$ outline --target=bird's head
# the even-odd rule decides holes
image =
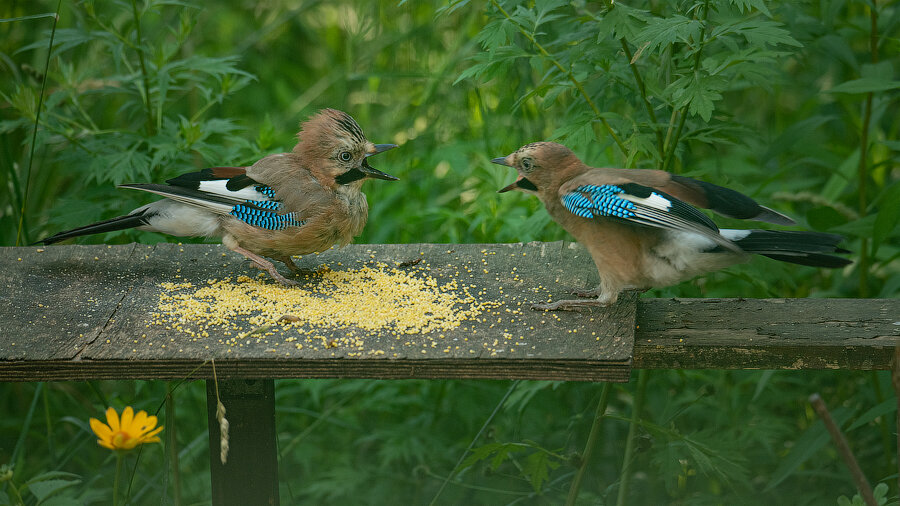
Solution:
[[[299,140],[293,151],[301,156],[303,162],[317,178],[328,186],[353,185],[358,188],[364,179],[371,178],[395,181],[399,179],[374,168],[368,162],[368,157],[398,147],[394,144],[374,144],[367,139],[358,123],[347,113],[333,109],[323,109],[302,124],[298,136]]]
[[[494,163],[515,168],[519,176],[515,182],[499,190],[498,193],[516,190],[528,193],[547,194],[555,194],[562,182],[572,176],[571,172],[583,165],[574,153],[563,145],[551,142],[536,142],[524,146],[506,157],[501,157],[490,160]]]

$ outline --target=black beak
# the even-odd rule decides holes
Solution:
[[[506,166],[510,166],[506,161],[506,157],[499,157],[491,160],[491,162],[497,164]]]
[[[531,191],[538,191],[537,187],[529,180],[525,177],[521,177],[511,184],[499,190],[498,189],[498,193],[504,193],[513,190],[521,189]]]
[[[393,181],[400,179],[372,167],[368,163],[367,159],[364,159],[362,164],[359,169],[365,176],[378,179]],[[396,145],[380,145],[383,146],[391,146],[384,150],[393,148],[391,147],[396,147]]]
[[[378,144],[374,145],[375,149],[375,153],[367,153],[365,156],[366,158],[370,156],[381,153],[388,150],[398,147],[398,145],[394,144]]]

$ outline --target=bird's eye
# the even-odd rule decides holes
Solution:
[[[343,151],[345,152],[341,152],[339,156],[342,161],[350,161],[352,157],[351,153],[347,151]]]
[[[526,158],[522,160],[522,166],[524,171],[526,172],[530,172],[533,168],[532,164],[532,160],[530,158]]]

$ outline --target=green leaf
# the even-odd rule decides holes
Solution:
[[[556,469],[561,464],[555,459],[543,451],[536,451],[525,458],[523,469],[524,474],[528,477],[533,488],[536,493],[541,493],[543,483],[548,480],[550,470]]]
[[[54,495],[67,488],[82,483],[79,476],[71,473],[59,472],[49,472],[34,477],[25,484],[30,492],[34,495],[39,504]]]
[[[516,443],[504,443],[494,442],[472,449],[472,453],[463,461],[458,470],[461,470],[471,466],[480,461],[491,458],[491,467],[496,470],[504,461],[508,459],[510,454],[524,450],[525,447]]]
[[[845,82],[824,91],[828,93],[838,93],[859,94],[873,92],[887,91],[900,88],[900,81],[871,77],[865,77]]]
[[[769,492],[786,479],[796,470],[826,445],[830,441],[830,436],[821,420],[816,420],[796,441],[788,455],[782,459],[780,464],[773,473],[763,492]],[[849,417],[851,412],[845,408],[840,407],[832,411],[832,417],[840,427]]]
[[[818,230],[829,230],[849,222],[848,218],[833,207],[829,206],[817,206],[807,211],[806,218],[811,228]]]
[[[677,14],[668,18],[653,18],[637,36],[640,46],[647,45],[646,51],[652,51],[658,48],[663,48],[676,42],[686,43],[694,40],[698,40],[703,26],[701,22]]]
[[[740,21],[732,24],[722,25],[713,31],[712,36],[715,37],[731,33],[738,34],[744,37],[749,44],[760,47],[765,46],[785,45],[797,47],[802,47],[802,44],[792,37],[788,31],[782,28],[783,24],[772,21],[756,19],[752,20]]]
[[[877,418],[897,411],[897,404],[896,399],[892,398],[882,402],[875,406],[874,406],[858,417],[846,430],[848,432],[865,425],[873,421]]]
[[[888,238],[896,234],[897,230],[898,221],[900,221],[900,182],[895,182],[894,184],[885,189],[877,200],[879,209],[876,215],[873,231],[873,249],[877,250],[878,246]]]
[[[764,14],[768,17],[772,16],[770,12],[765,4],[764,0],[730,0],[731,4],[736,6],[742,14],[746,11],[749,12],[754,8],[758,10]]]
[[[691,115],[699,115],[703,120],[708,122],[714,109],[714,102],[723,98],[719,92],[725,84],[724,80],[716,76],[701,76],[693,75],[689,77],[685,77],[673,83],[673,87],[680,85],[684,87],[675,91],[672,98],[677,108],[688,106],[688,110]]]

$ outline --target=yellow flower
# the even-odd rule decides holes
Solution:
[[[130,450],[141,444],[160,441],[160,438],[156,436],[164,427],[155,428],[158,420],[156,416],[148,416],[146,412],[142,410],[135,415],[132,408],[129,406],[124,409],[120,420],[118,413],[111,407],[106,410],[107,425],[95,418],[90,418],[90,425],[95,434],[99,437],[98,444],[106,448],[114,450]]]

